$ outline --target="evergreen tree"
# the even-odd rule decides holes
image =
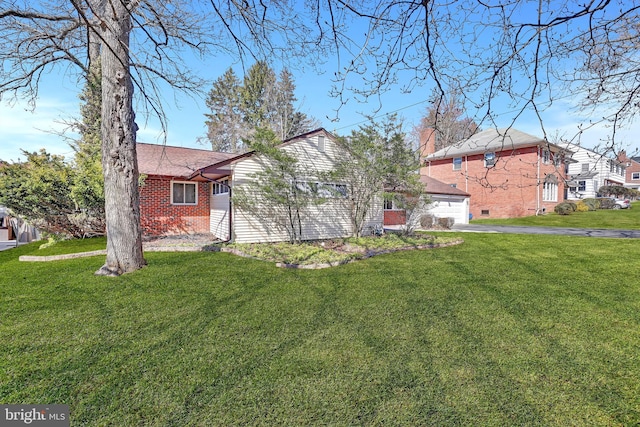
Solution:
[[[207,136],[212,145],[213,151],[230,152],[237,152],[241,150],[242,146],[242,141],[247,135],[247,127],[244,121],[241,113],[240,94],[241,83],[231,67],[225,73],[214,82],[213,86],[208,95],[206,102],[207,107],[211,110],[211,114],[206,114]]]
[[[74,123],[74,127],[80,134],[80,139],[70,143],[74,153],[74,165],[75,173],[71,188],[70,196],[76,203],[84,219],[86,229],[90,230],[90,234],[103,234],[105,230],[104,191],[104,181],[101,160],[101,112],[102,96],[100,62],[98,60],[91,64],[91,72],[88,76],[85,86],[79,97],[82,102],[80,108],[81,120]]]
[[[259,61],[249,68],[241,83],[231,68],[215,81],[206,102],[212,113],[206,114],[207,136],[214,151],[238,152],[247,148],[243,142],[259,129],[270,129],[278,140],[282,141],[318,127],[315,120],[296,110],[295,85],[291,73],[284,68],[277,77],[273,69],[264,61]]]

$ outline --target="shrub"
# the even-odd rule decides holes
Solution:
[[[588,205],[582,201],[581,201],[576,204],[576,211],[579,212],[585,212],[593,210],[595,210],[596,209],[591,209],[589,205]]]
[[[587,205],[589,209],[589,211],[594,211],[600,208],[600,203],[599,199],[593,198],[587,198],[582,200],[581,201],[581,202]]]
[[[422,228],[427,229],[432,228],[434,223],[434,217],[431,215],[422,215],[420,219],[420,224]]]
[[[599,198],[599,205],[599,209],[612,209],[615,205],[615,200],[610,198]]]
[[[554,212],[559,215],[568,215],[575,211],[574,210],[570,203],[562,202],[564,203],[560,203],[554,207]]]

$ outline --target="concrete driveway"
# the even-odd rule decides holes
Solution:
[[[454,224],[451,231],[473,232],[496,233],[527,234],[544,234],[557,235],[578,236],[604,238],[640,238],[640,230],[599,229],[570,228],[548,227],[519,226],[505,225],[476,224]]]
[[[0,251],[13,248],[16,247],[16,243],[15,240],[13,241],[0,241]]]

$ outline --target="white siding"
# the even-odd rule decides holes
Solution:
[[[210,227],[210,232],[218,238],[222,240],[229,240],[231,236],[229,236],[229,193],[224,193],[222,194],[215,194],[211,196]]]
[[[568,175],[573,177],[572,181],[585,181],[586,187],[584,191],[577,191],[573,192],[568,189],[567,194],[567,199],[572,200],[595,197],[599,188],[604,185],[609,181],[614,181],[620,183],[625,183],[625,171],[623,167],[614,168],[612,173],[609,162],[613,161],[617,166],[618,162],[593,151],[573,145],[567,147],[574,152],[571,158],[577,162],[568,164]]]
[[[302,238],[306,240],[344,237],[351,234],[351,228],[348,211],[344,199],[338,198],[330,198],[323,204],[305,209],[305,214],[302,220],[303,227]],[[234,206],[232,221],[233,225],[234,241],[241,243],[277,241],[285,241],[289,239],[286,229],[276,221],[266,219],[275,214],[267,212],[257,213],[244,211]],[[319,172],[326,172],[333,169],[336,157],[341,154],[333,140],[326,135],[324,139],[324,152],[319,151],[317,136],[295,141],[282,148],[296,156],[301,170],[308,171],[304,178],[311,180],[316,179]],[[233,187],[237,188],[245,185],[252,180],[251,174],[258,172],[262,169],[261,163],[265,160],[258,156],[254,156],[237,162],[234,168]],[[382,203],[380,199],[371,210],[370,219],[367,225],[382,225]]]

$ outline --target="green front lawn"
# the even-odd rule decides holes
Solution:
[[[0,403],[65,403],[71,406],[72,425],[228,426],[233,425],[529,425],[554,426],[637,425],[640,421],[640,243],[634,240],[534,235],[465,234],[465,244],[446,248],[398,252],[324,270],[285,270],[266,262],[220,253],[149,253],[146,269],[117,278],[92,276],[105,259],[97,257],[50,263],[18,263],[18,254],[39,254],[35,244],[0,253]],[[47,250],[49,254],[73,244],[95,249],[100,241],[64,243]]]
[[[558,215],[552,212],[544,215],[505,219],[475,219],[470,222],[473,224],[487,224],[510,225],[533,226],[582,228],[631,229],[640,229],[640,201],[632,202],[632,209],[610,210],[599,210],[588,212],[574,212],[569,215]]]

